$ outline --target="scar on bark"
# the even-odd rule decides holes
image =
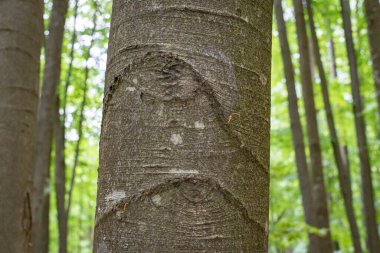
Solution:
[[[248,223],[252,228],[262,230],[260,231],[265,231],[265,227],[251,217],[243,203],[231,192],[216,181],[210,178],[201,178],[192,176],[190,177],[176,178],[167,180],[156,185],[148,189],[142,191],[134,195],[128,196],[116,202],[109,205],[104,212],[103,212],[96,218],[95,227],[100,225],[102,221],[116,214],[120,211],[124,212],[128,212],[128,207],[134,204],[143,202],[149,199],[154,203],[160,201],[153,199],[157,196],[174,189],[181,189],[183,196],[190,204],[196,204],[203,201],[208,202],[207,197],[213,192],[221,194],[224,201],[234,207],[241,215],[244,221]]]
[[[32,226],[32,220],[31,201],[29,192],[26,192],[25,196],[24,197],[24,201],[22,217],[21,223],[23,231],[24,231],[25,237],[26,242],[25,242],[27,247],[30,247],[32,244],[31,240]]]
[[[126,66],[120,74],[115,76],[113,81],[109,86],[105,93],[103,115],[107,115],[107,108],[122,84],[127,84],[135,88],[140,94],[140,100],[150,97],[165,102],[175,101],[179,102],[194,99],[200,93],[205,94],[210,103],[218,123],[223,130],[233,139],[236,147],[248,153],[255,161],[259,163],[259,167],[266,173],[270,173],[268,167],[258,158],[253,149],[244,145],[241,135],[232,125],[239,121],[241,117],[239,111],[228,111],[223,107],[221,102],[217,98],[212,85],[188,62],[173,53],[161,51],[151,51],[141,58]],[[238,95],[231,95],[230,99],[234,99]],[[145,75],[138,76],[141,71]],[[237,101],[232,101],[232,105]]]

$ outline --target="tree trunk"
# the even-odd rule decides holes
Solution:
[[[364,0],[367,23],[368,30],[369,40],[371,51],[371,56],[373,67],[373,73],[375,85],[376,93],[376,98],[378,105],[378,109],[379,121],[380,119],[380,5],[379,0]]]
[[[32,221],[31,200],[33,165],[35,161],[35,140],[37,113],[40,54],[43,37],[43,1],[0,0],[0,128],[0,215],[1,219],[0,226],[0,245],[2,252],[31,252],[32,238]]]
[[[55,126],[55,181],[56,193],[57,215],[58,224],[59,240],[59,253],[67,253],[67,229],[68,223],[65,205],[65,184],[66,180],[65,149],[65,139],[64,122],[61,122],[59,111],[59,96],[57,99],[57,104]]]
[[[100,158],[94,252],[203,252],[207,251],[228,252],[267,252],[269,185],[270,71],[271,50],[272,1],[268,0],[260,2],[216,0],[203,1],[185,0],[136,1],[114,0],[109,46],[100,150]]]
[[[341,151],[331,106],[327,81],[321,56],[320,49],[315,27],[313,10],[312,12],[311,0],[307,0],[306,3],[307,7],[309,24],[311,33],[311,37],[313,41],[315,59],[319,74],[326,117],[333,150],[335,161],[338,171],[338,176],[340,187],[342,193],[345,206],[345,209],[351,232],[351,236],[355,251],[355,253],[362,253],[359,230],[356,221],[352,199],[352,193],[351,184],[346,175],[347,168],[344,168],[344,162]]]
[[[306,115],[307,131],[311,159],[312,179],[314,203],[314,207],[316,211],[316,223],[318,228],[327,230],[327,234],[324,236],[319,236],[319,242],[320,252],[328,253],[332,251],[332,243],[330,234],[328,208],[327,200],[324,182],[322,158],[317,121],[317,117],[314,98],[313,83],[312,84],[310,65],[310,58],[308,48],[308,40],[306,30],[302,0],[293,0],[295,9],[296,24],[297,30],[297,34],[300,56],[300,62],[302,85],[302,90],[304,99],[304,103]]]
[[[300,118],[295,84],[294,71],[289,44],[288,42],[286,26],[283,15],[281,0],[275,0],[275,10],[280,43],[287,88],[288,96],[288,102],[289,112],[292,134],[293,146],[295,150],[297,169],[305,218],[305,222],[310,226],[316,226],[315,219],[315,215],[313,205],[311,182],[305,151],[305,146],[303,138],[303,132]],[[308,253],[316,253],[320,252],[317,237],[313,234],[309,232],[309,239],[310,243]]]
[[[331,36],[329,39],[329,44],[328,42],[329,47],[330,59],[330,67],[331,77],[334,79],[338,78],[337,77],[337,66],[336,61],[335,46],[334,39],[332,35]]]
[[[56,117],[57,115],[55,130],[56,128],[55,139],[56,143],[55,148],[56,156],[55,154],[56,181],[56,194],[57,212],[57,216],[59,232],[59,253],[67,253],[68,221],[68,217],[69,213],[66,207],[66,203],[65,199],[66,195],[66,179],[65,146],[65,133],[66,111],[68,88],[71,82],[71,77],[73,65],[74,57],[74,47],[76,40],[76,25],[78,10],[78,0],[76,0],[74,10],[74,27],[72,36],[71,41],[70,56],[70,60],[64,87],[62,107],[63,111],[62,117],[59,112],[60,108],[60,101],[61,101],[57,95],[57,101],[59,101],[57,104]]]
[[[43,83],[38,111],[37,148],[37,153],[34,178],[33,215],[33,247],[35,253],[48,253],[49,231],[49,193],[47,189],[49,189],[49,173],[51,150],[55,113],[54,109],[55,107],[56,92],[60,77],[61,55],[66,12],[68,7],[68,0],[54,0],[51,17],[49,31],[49,36],[47,40],[45,49],[46,53],[46,61],[44,71]]]
[[[360,84],[357,66],[354,44],[353,43],[350,15],[350,8],[348,0],[340,0],[342,11],[343,22],[345,37],[347,52],[349,60],[351,81],[351,86],[353,98],[353,109],[355,121],[357,141],[359,150],[361,177],[361,189],[363,201],[365,222],[365,226],[367,231],[367,246],[370,253],[380,252],[380,247],[377,228],[376,213],[374,202],[374,196],[372,184],[372,179],[370,161],[368,153],[367,144],[365,124],[363,116],[363,105],[360,92]]]
[[[93,25],[90,36],[91,38],[90,44],[87,51],[86,56],[86,66],[84,71],[85,73],[83,84],[82,103],[81,101],[78,123],[78,130],[77,128],[78,135],[78,139],[76,143],[74,154],[74,158],[72,174],[70,181],[70,184],[68,194],[68,198],[67,215],[69,215],[72,200],[74,185],[75,184],[76,172],[79,160],[80,150],[80,146],[83,134],[84,111],[86,105],[87,97],[88,84],[89,74],[90,69],[88,65],[88,62],[91,56],[91,50],[94,44],[95,40],[95,34],[97,27],[97,17],[98,13],[97,9],[98,7],[96,1],[94,1],[94,5],[95,10],[92,21]]]

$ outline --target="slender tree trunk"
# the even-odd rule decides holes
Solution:
[[[338,78],[337,77],[337,69],[336,60],[335,45],[333,36],[332,35],[329,39],[328,48],[329,46],[330,60],[330,67],[331,77],[334,79]]]
[[[43,37],[43,1],[38,0],[34,1],[4,0],[0,2],[0,127],[0,239],[0,252],[31,252],[32,238],[32,220],[31,199],[33,166],[35,159],[35,138],[37,114],[40,54]]]
[[[65,174],[66,169],[65,160],[65,145],[64,126],[61,121],[59,111],[59,97],[57,97],[57,105],[55,125],[55,179],[56,195],[57,213],[59,236],[59,253],[67,253],[67,218],[65,206],[65,186],[66,178]]]
[[[68,88],[71,82],[71,78],[74,56],[74,47],[76,40],[76,25],[78,10],[78,0],[76,0],[74,10],[74,26],[73,33],[71,41],[70,61],[68,69],[65,83],[64,87],[63,102],[62,104],[63,114],[61,118],[59,111],[60,107],[60,103],[57,103],[56,120],[56,146],[55,144],[56,150],[56,192],[57,214],[58,222],[59,226],[59,253],[67,253],[68,221],[68,211],[66,208],[65,198],[66,196],[66,179],[65,146],[65,132],[66,110],[67,96],[68,92]],[[60,101],[58,95],[57,99]]]
[[[322,158],[317,121],[317,117],[314,98],[313,83],[312,84],[310,65],[310,58],[308,48],[309,45],[306,31],[306,27],[303,8],[301,0],[293,0],[295,9],[296,23],[300,56],[300,63],[303,95],[306,115],[307,128],[307,132],[311,159],[312,179],[314,203],[314,207],[316,211],[316,223],[318,228],[327,230],[327,234],[324,236],[319,236],[319,242],[320,252],[328,253],[332,251],[332,244],[330,232],[329,222],[328,207],[325,187],[324,182]]]
[[[357,66],[354,44],[353,43],[350,15],[350,8],[348,0],[340,0],[341,5],[345,37],[347,52],[349,60],[351,80],[351,84],[353,99],[353,107],[356,129],[356,133],[359,151],[361,174],[361,181],[363,204],[364,208],[363,208],[365,220],[365,225],[367,232],[367,246],[370,253],[376,253],[380,252],[380,247],[377,228],[376,213],[374,202],[374,196],[372,184],[372,179],[370,161],[367,146],[365,124],[363,116],[363,105],[360,92],[360,84]]]
[[[344,161],[341,153],[340,146],[336,129],[332,110],[329,95],[327,80],[324,69],[320,52],[320,49],[315,27],[313,10],[312,12],[311,0],[306,0],[308,15],[309,24],[311,33],[311,37],[313,41],[315,59],[319,74],[323,98],[324,105],[332,147],[333,149],[335,161],[338,171],[338,176],[340,187],[342,193],[345,206],[345,209],[351,232],[351,236],[354,247],[356,253],[361,253],[362,251],[360,240],[360,236],[358,227],[356,221],[352,199],[352,191],[350,181],[346,177],[346,173],[344,172],[348,170],[344,166]]]
[[[311,226],[316,226],[315,219],[315,215],[313,205],[311,182],[305,151],[305,146],[303,136],[303,132],[299,113],[297,96],[296,91],[293,64],[291,58],[291,53],[288,41],[286,26],[283,15],[281,0],[275,0],[275,10],[280,43],[287,88],[288,94],[288,103],[292,135],[294,149],[295,151],[297,168],[301,194],[306,223]],[[309,232],[309,239],[310,243],[308,252],[313,253],[319,253],[319,247],[317,237],[313,234]]]
[[[371,51],[371,56],[373,67],[373,73],[375,84],[376,94],[376,98],[378,105],[378,117],[380,121],[380,5],[379,0],[364,0],[367,23],[368,30],[369,40]]]
[[[37,153],[34,178],[33,215],[33,247],[35,253],[48,253],[49,231],[49,190],[49,173],[51,150],[55,113],[55,106],[56,92],[60,77],[61,55],[66,12],[68,7],[68,0],[54,0],[49,29],[49,36],[47,40],[45,49],[46,53],[46,61],[44,71],[43,83],[39,105],[38,112],[37,147]]]
[[[78,123],[78,130],[77,128],[78,135],[78,139],[75,147],[73,167],[68,194],[67,216],[69,216],[72,200],[74,185],[75,184],[76,172],[79,160],[80,150],[80,146],[83,134],[84,111],[86,105],[87,97],[88,84],[89,74],[90,69],[88,63],[91,56],[91,53],[90,53],[95,41],[95,34],[97,27],[97,16],[98,14],[96,1],[94,0],[95,10],[92,21],[93,25],[90,36],[91,36],[91,41],[86,54],[86,62],[85,73],[82,97],[82,100],[80,108]]]
[[[238,0],[183,1],[179,0],[139,1],[116,0],[113,4],[113,9],[108,58],[100,151],[100,158],[94,252],[250,252],[263,253],[267,251],[269,188],[270,64],[271,54],[272,0],[258,2]]]

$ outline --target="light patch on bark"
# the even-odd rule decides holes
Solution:
[[[161,196],[157,194],[158,195],[154,195],[151,199],[153,203],[157,206],[160,206],[161,204],[161,200],[162,200]]]
[[[126,91],[128,91],[132,92],[136,91],[136,88],[131,86],[127,87],[126,86]]]
[[[125,192],[123,191],[113,191],[113,192],[105,197],[105,200],[108,202],[110,202],[114,203],[119,201],[125,198],[126,196]]]
[[[132,79],[133,84],[137,85],[138,83],[138,79],[137,78],[133,78],[133,81]]]
[[[183,140],[181,135],[179,134],[172,134],[170,140],[174,145],[178,145],[183,143]]]
[[[260,75],[260,80],[263,85],[267,85],[268,80],[267,79],[265,75]]]
[[[204,123],[199,121],[195,121],[194,126],[196,129],[204,129],[205,127]]]
[[[199,174],[199,171],[197,170],[192,170],[176,169],[172,169],[168,172],[170,173],[177,174]]]

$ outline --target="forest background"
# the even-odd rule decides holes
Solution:
[[[60,101],[66,101],[65,111],[61,102],[61,118],[66,110],[65,124],[66,204],[71,197],[68,224],[68,252],[91,252],[96,201],[99,135],[101,122],[103,89],[108,39],[112,5],[111,1],[75,1],[70,1],[65,25],[59,93]],[[305,252],[307,245],[307,233],[309,229],[305,224],[295,160],[287,102],[286,86],[276,23],[274,18],[273,27],[272,68],[271,163],[271,185],[269,237],[270,252],[283,252],[288,249],[298,252]],[[358,153],[356,142],[348,59],[347,56],[339,0],[315,0],[312,4],[322,58],[328,76],[330,96],[340,143],[348,147],[355,213],[361,234],[362,245],[366,245],[360,190],[360,177]],[[380,195],[380,144],[379,135],[380,129],[372,70],[366,20],[363,0],[350,0],[352,28],[360,77],[368,142],[372,166],[373,185],[376,197]],[[322,149],[325,181],[328,198],[331,231],[333,240],[342,252],[354,252],[338,180],[338,175],[334,160],[330,137],[324,111],[320,82],[314,57],[311,60],[319,131]],[[292,1],[282,1],[296,78],[296,87],[302,125],[306,125],[301,96],[299,57],[294,12]],[[49,187],[44,190],[50,193],[49,252],[58,252],[58,226],[55,184],[55,154],[53,146]],[[48,31],[52,1],[48,0],[45,4],[45,36],[49,36]],[[41,69],[41,81],[43,75],[44,55],[43,51]],[[376,206],[380,209],[380,199],[375,197]],[[380,211],[376,215],[380,221]],[[310,42],[310,53],[313,48]]]

